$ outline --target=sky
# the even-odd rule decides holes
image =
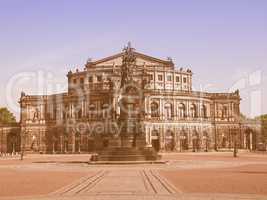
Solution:
[[[209,0],[170,0],[158,1],[148,0],[144,1],[112,0],[107,1],[95,0],[56,1],[52,0],[29,0],[25,1],[17,0],[0,0],[0,107],[6,106],[19,118],[19,97],[21,91],[31,94],[57,93],[66,91],[67,81],[66,75],[69,70],[82,69],[88,58],[97,59],[119,53],[129,40],[137,51],[159,58],[171,57],[177,67],[190,68],[193,72],[193,84],[194,90],[213,92],[229,92],[239,88],[241,96],[241,111],[249,117],[253,117],[267,112],[267,82],[267,0],[223,0],[219,1]]]

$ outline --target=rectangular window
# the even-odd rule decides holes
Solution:
[[[100,75],[97,76],[97,81],[100,82],[102,81],[102,76]]]
[[[167,81],[172,81],[172,76],[170,75],[167,76]]]
[[[183,79],[184,84],[185,83],[187,82],[187,78],[185,76]]]
[[[158,81],[162,81],[163,80],[163,76],[162,75],[158,75]]]
[[[149,74],[149,79],[152,80],[153,80],[153,74]]]
[[[92,83],[93,81],[93,77],[91,75],[88,79],[89,83]]]
[[[77,80],[75,79],[73,79],[73,83],[76,84],[77,82]]]
[[[176,82],[180,82],[180,77],[178,76],[176,76]]]
[[[84,84],[84,78],[80,78],[80,84]]]

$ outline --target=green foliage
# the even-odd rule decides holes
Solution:
[[[255,118],[255,119],[259,119],[263,121],[267,121],[267,114],[263,115],[262,115]]]
[[[8,123],[12,123],[16,122],[15,116],[6,108],[0,108],[0,123],[4,124]]]
[[[265,139],[266,143],[267,141],[267,114],[263,115],[262,115],[255,118],[256,119],[261,121],[261,126],[262,134]]]

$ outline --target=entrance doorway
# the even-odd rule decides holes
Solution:
[[[151,143],[153,148],[158,152],[160,150],[160,146],[159,135],[158,131],[154,130],[152,132],[151,139]]]
[[[168,151],[173,151],[175,146],[174,135],[172,131],[168,130],[166,133],[165,140],[165,149]]]

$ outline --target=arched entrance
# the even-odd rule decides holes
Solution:
[[[184,131],[186,130],[182,130],[180,133],[180,139],[179,137],[180,141],[180,151],[188,150],[188,134]]]
[[[208,152],[209,146],[209,136],[207,131],[204,131],[203,134],[202,140],[203,140],[202,144],[202,148],[203,148],[205,152]]]
[[[194,129],[192,136],[192,140],[193,152],[198,151],[200,148],[200,141],[199,134],[196,129],[195,131]]]
[[[7,153],[13,153],[11,154],[18,152],[20,150],[19,147],[19,143],[20,143],[19,139],[20,139],[18,134],[14,131],[12,131],[8,134],[7,139]]]
[[[173,151],[175,146],[174,135],[174,133],[170,130],[168,130],[165,135],[165,150],[168,151]]]
[[[160,149],[160,146],[159,133],[157,130],[153,130],[151,135],[151,139],[152,147],[157,151],[161,150]]]
[[[222,148],[226,148],[227,146],[227,138],[223,133],[221,141],[221,146]]]

